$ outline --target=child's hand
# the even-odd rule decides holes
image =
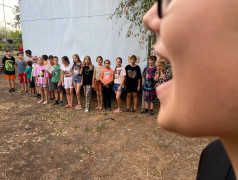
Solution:
[[[61,83],[59,81],[58,86],[61,86]]]
[[[65,86],[63,82],[62,84],[63,88]]]
[[[140,87],[138,85],[137,91],[140,91]]]
[[[80,87],[82,87],[83,83],[80,83]]]
[[[121,91],[121,84],[118,88],[118,91]]]

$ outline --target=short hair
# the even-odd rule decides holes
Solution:
[[[31,49],[30,51],[29,49],[24,52],[27,54],[32,55]]]
[[[110,65],[111,63],[109,59],[106,59],[104,62],[105,65],[106,61],[108,61]]]
[[[116,60],[119,59],[121,62],[122,64],[122,58],[121,57],[117,57]]]
[[[58,57],[56,56],[52,57],[58,59]]]
[[[53,59],[53,55],[49,55],[49,59]]]
[[[48,56],[46,55],[42,55],[43,60],[47,60],[46,61],[48,60]]]
[[[103,60],[102,56],[98,56],[96,59],[96,62],[99,57],[103,62]]]
[[[16,54],[18,55],[17,56],[21,55],[19,54],[23,55],[24,54],[20,52]]]
[[[130,59],[134,59],[137,60],[137,57],[134,55],[133,54],[130,58]]]
[[[155,56],[151,56],[148,58],[154,61],[158,60],[157,59],[157,57]]]
[[[32,66],[32,62],[31,61],[27,61],[27,65],[31,67]]]

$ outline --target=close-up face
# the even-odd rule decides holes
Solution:
[[[102,59],[101,58],[97,58],[97,60],[96,60],[99,65],[102,65]]]
[[[6,54],[8,56],[12,56],[12,52],[11,51],[7,51]]]
[[[238,115],[237,111],[238,107],[238,83],[235,82],[238,77],[238,55],[237,51],[238,43],[238,24],[237,20],[238,10],[238,1],[227,1],[223,0],[207,1],[187,0],[173,0],[163,12],[161,19],[158,15],[158,8],[157,3],[147,12],[143,19],[144,24],[159,36],[155,45],[155,51],[157,55],[171,63],[173,75],[173,80],[161,85],[157,89],[157,94],[161,102],[161,106],[158,118],[159,124],[165,129],[190,136],[222,136],[225,134],[231,135],[237,132],[238,126]],[[225,59],[228,65],[223,64]]]
[[[151,66],[155,64],[155,61],[154,61],[150,59],[148,61],[148,65]]]
[[[75,56],[73,56],[73,61],[76,63],[79,61],[77,57]]]
[[[49,60],[52,64],[53,60],[53,59],[49,59]]]
[[[23,59],[23,55],[21,54],[20,54],[17,56],[19,60],[22,60]]]
[[[108,61],[104,61],[104,66],[105,68],[109,68],[110,66],[110,62]]]
[[[66,61],[62,58],[61,57],[61,61],[63,65],[67,64],[65,63]]]
[[[33,59],[33,62],[36,63],[37,63],[37,59]]]
[[[117,67],[121,67],[122,62],[120,61],[122,60],[118,59],[116,61],[116,65]]]
[[[130,58],[130,60],[131,64],[135,64],[136,63],[136,59],[134,58]]]
[[[53,61],[54,65],[58,65],[58,58],[53,58]]]
[[[157,63],[156,69],[158,70],[156,71],[159,71],[163,69],[163,64],[161,63]]]
[[[26,57],[29,57],[30,56],[27,52],[26,55]]]
[[[38,64],[41,65],[43,64],[43,58],[38,58]]]
[[[90,61],[88,57],[86,57],[84,61],[87,66],[90,62]]]

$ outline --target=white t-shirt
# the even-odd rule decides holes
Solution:
[[[115,75],[114,78],[114,83],[119,84],[121,84],[123,77],[126,76],[126,72],[124,67],[118,67],[120,68],[116,68],[114,74]]]
[[[64,65],[61,65],[61,70],[63,73],[64,78],[72,78],[72,66],[70,64],[66,67],[66,69]]]

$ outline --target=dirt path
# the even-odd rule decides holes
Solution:
[[[179,136],[175,134],[166,132],[159,127],[156,121],[156,116],[142,115],[138,113],[127,113],[115,114],[111,112],[107,113],[93,111],[87,114],[81,111],[48,105],[37,105],[37,99],[23,95],[18,92],[13,94],[7,92],[6,83],[1,72],[0,77],[0,175],[0,179],[78,179],[82,180],[95,179],[145,179],[174,180],[183,179],[189,180],[195,179],[198,162],[201,151],[212,139],[210,138],[187,138]],[[93,106],[95,106],[95,99],[94,97]]]

